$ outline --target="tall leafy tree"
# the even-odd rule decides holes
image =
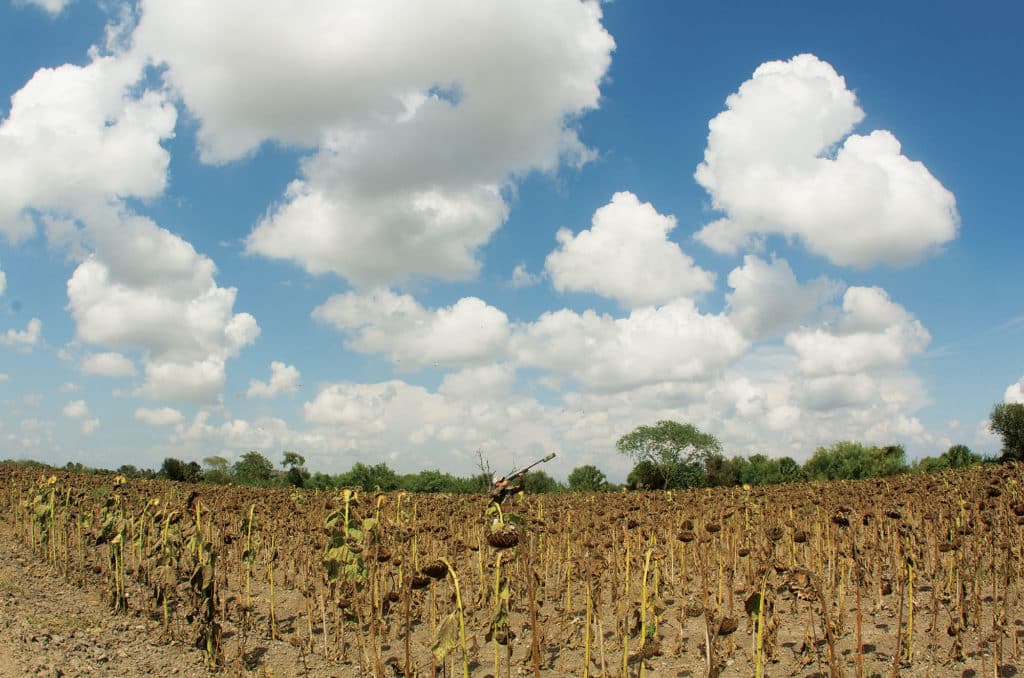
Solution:
[[[829,447],[819,447],[804,466],[804,471],[809,479],[825,480],[856,479],[892,475],[906,472],[905,450],[899,444],[881,447],[873,446],[868,447],[860,443],[849,441],[840,441]]]
[[[972,452],[969,447],[961,444],[951,446],[945,453],[940,456],[944,468],[964,468],[981,462],[982,460],[980,456]]]
[[[707,486],[712,487],[726,487],[738,485],[742,471],[745,465],[745,460],[741,457],[736,456],[727,459],[724,455],[717,451],[706,456],[703,462]]]
[[[526,492],[532,494],[539,494],[544,493],[557,492],[565,488],[555,479],[542,470],[530,470],[523,478],[523,485]]]
[[[595,466],[591,465],[585,465],[574,468],[567,478],[569,490],[576,492],[594,492],[606,489],[608,483],[605,474]]]
[[[401,482],[401,477],[386,464],[382,462],[371,466],[367,465],[362,462],[357,462],[348,472],[341,474],[335,478],[336,485],[341,487],[350,486],[360,486],[366,491],[390,491],[399,489]]]
[[[185,482],[198,482],[201,477],[201,468],[198,463],[193,461],[187,463],[181,460],[174,458],[165,458],[161,466],[160,475],[170,480]]]
[[[664,489],[667,482],[667,478],[653,462],[646,460],[641,460],[634,467],[627,476],[627,483],[630,489],[646,489],[657,490]]]
[[[282,466],[286,469],[286,479],[289,484],[296,487],[305,487],[306,481],[310,478],[310,474],[305,465],[305,459],[301,454],[291,451],[285,451],[283,454]]]
[[[705,460],[714,454],[721,453],[722,446],[715,436],[701,432],[691,424],[684,424],[669,420],[663,420],[652,426],[641,426],[620,438],[616,445],[618,450],[631,458],[638,464],[645,462],[652,465],[654,474],[653,485],[665,488],[702,486],[706,481]]]
[[[207,482],[218,484],[228,484],[232,481],[230,465],[229,461],[223,457],[217,456],[211,456],[203,459],[203,463],[207,470],[203,474],[203,479]]]
[[[257,451],[251,451],[244,454],[233,466],[235,479],[241,484],[266,486],[270,484],[274,476],[274,470],[272,462]]]
[[[994,407],[990,417],[990,431],[998,435],[1002,438],[1003,443],[1001,461],[1024,461],[1024,404],[1016,403],[998,403]]]

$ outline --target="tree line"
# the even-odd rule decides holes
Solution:
[[[609,482],[603,471],[592,465],[576,466],[563,483],[541,470],[532,470],[522,479],[527,493],[613,491],[625,489],[673,489],[772,484],[816,480],[857,479],[962,468],[977,464],[1024,460],[1024,405],[999,403],[992,410],[989,429],[1003,439],[1000,457],[984,458],[963,445],[953,445],[939,455],[908,462],[902,445],[871,446],[847,440],[818,448],[803,465],[788,456],[772,457],[762,454],[726,457],[717,438],[690,425],[664,419],[651,426],[640,426],[616,441],[617,450],[635,462],[624,485]],[[360,487],[365,490],[456,493],[483,493],[490,489],[493,478],[486,468],[471,476],[457,476],[437,470],[426,470],[410,474],[399,474],[383,462],[370,465],[358,462],[347,472],[332,475],[308,470],[304,456],[295,451],[283,451],[279,469],[270,459],[254,449],[242,455],[233,463],[220,456],[205,457],[202,463],[167,457],[157,471],[124,464],[115,471],[90,468],[70,461],[65,468],[72,471],[118,474],[134,478],[161,478],[176,481],[327,490],[344,487]],[[44,467],[40,462],[15,462]]]

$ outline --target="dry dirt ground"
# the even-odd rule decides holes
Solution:
[[[10,524],[0,518],[0,678],[19,678],[27,676],[72,677],[210,676],[202,652],[188,645],[162,637],[160,623],[143,615],[116,615],[111,612],[98,582],[87,582],[82,586],[73,585],[38,561],[14,535]],[[359,677],[362,673],[352,665],[326,666],[320,657],[302,655],[299,650],[283,642],[271,643],[251,643],[246,656],[248,667],[239,658],[218,674],[229,676],[318,676]]]

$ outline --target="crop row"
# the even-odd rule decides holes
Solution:
[[[332,664],[359,666],[365,675],[503,675],[518,667],[576,675],[643,675],[652,668],[683,667],[708,675],[776,675],[814,669],[832,676],[923,670],[936,673],[969,661],[981,662],[989,676],[1020,659],[1023,560],[1024,467],[1013,464],[868,481],[652,493],[553,495],[522,498],[501,507],[480,496],[375,494],[346,489],[330,493],[201,486],[62,473],[44,475],[13,465],[0,466],[11,522],[37,555],[74,583],[102,582],[114,612],[147,615],[159,622],[167,639],[185,639],[202,649],[212,670],[244,660],[253,643],[283,642]]]

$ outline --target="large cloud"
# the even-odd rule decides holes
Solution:
[[[331,324],[348,335],[347,348],[368,353],[386,353],[393,362],[405,369],[416,369],[428,365],[461,366],[490,362],[504,355],[509,335],[508,318],[503,312],[475,297],[462,298],[451,306],[434,310],[424,309],[413,297],[382,290],[367,293],[350,292],[333,296],[313,311],[313,318]]]
[[[0,233],[15,241],[30,235],[35,229],[27,210],[73,211],[85,204],[112,197],[153,197],[164,191],[169,155],[160,142],[172,136],[177,113],[163,93],[147,90],[140,94],[131,89],[142,74],[139,60],[120,56],[96,56],[85,66],[70,65],[41,69],[12,97],[9,117],[0,123]]]
[[[115,52],[104,56],[95,48],[87,65],[42,69],[13,97],[10,115],[0,126],[0,230],[13,240],[28,235],[34,228],[31,217],[37,213],[59,244],[71,244],[80,263],[67,283],[69,306],[80,341],[107,347],[142,351],[147,379],[140,392],[151,397],[200,402],[214,401],[223,389],[225,361],[254,339],[259,330],[252,316],[232,313],[236,290],[215,285],[215,265],[183,239],[126,208],[125,199],[157,197],[165,187],[170,154],[160,144],[173,135],[177,114],[165,92],[137,88],[145,62],[138,53]],[[122,358],[114,366],[111,353],[88,359],[84,368],[95,373],[129,374],[134,368]]]
[[[833,325],[822,328],[795,331],[786,336],[785,343],[798,354],[800,371],[810,375],[849,374],[882,367],[902,367],[909,361],[910,357],[923,351],[930,341],[930,334],[915,317],[898,304],[892,302],[885,291],[876,287],[850,287],[844,295],[842,313],[838,321]]]
[[[848,135],[864,115],[843,78],[828,64],[807,53],[786,61],[763,63],[726,103],[728,108],[712,120],[704,162],[697,168],[696,179],[711,195],[714,207],[727,216],[704,227],[696,236],[717,251],[734,251],[758,235],[775,233],[800,239],[810,250],[838,264],[862,267],[883,263],[901,265],[913,262],[957,236],[958,219],[954,196],[937,181],[922,164],[902,156],[900,144],[890,131],[876,130],[867,135]]]
[[[659,214],[650,203],[641,203],[634,194],[627,192],[615,193],[610,203],[598,209],[593,215],[592,228],[574,235],[567,229],[558,230],[557,238],[561,247],[548,255],[545,266],[555,288],[561,291],[591,291],[617,300],[625,306],[633,307],[660,303],[710,290],[714,285],[715,275],[700,268],[667,236],[676,226],[676,218]]]
[[[599,86],[609,66],[614,42],[602,25],[598,2],[574,0],[465,3],[453,0],[423,4],[387,0],[370,4],[321,0],[294,5],[234,1],[183,6],[172,0],[147,0],[134,36],[136,49],[166,66],[165,77],[199,122],[200,154],[207,162],[226,162],[246,155],[268,140],[318,150],[303,163],[302,174],[247,240],[248,252],[294,260],[311,272],[333,271],[361,285],[383,284],[417,274],[455,280],[477,271],[476,251],[502,223],[508,211],[501,190],[525,172],[555,170],[564,159],[577,164],[591,157],[572,122],[599,103]]]
[[[820,277],[804,285],[800,285],[787,261],[783,259],[777,259],[767,262],[753,255],[746,255],[742,266],[730,272],[727,282],[734,291],[726,295],[730,317],[735,325],[750,339],[760,339],[780,335],[813,317],[820,307],[841,291],[842,285],[825,277]]]
[[[633,310],[628,317],[616,318],[589,310],[580,314],[567,309],[543,314],[537,321],[518,327],[513,338],[513,354],[521,364],[566,373],[587,387],[602,390],[619,390],[656,382],[706,379],[739,357],[749,344],[726,316],[701,314],[691,300],[683,298],[659,307],[647,307]]]
[[[466,391],[457,394],[449,387],[444,394],[396,380],[372,384],[337,383],[325,385],[314,399],[304,405],[305,420],[313,426],[313,433],[323,441],[324,449],[357,453],[364,458],[379,459],[381,454],[400,468],[411,470],[433,466],[460,473],[472,472],[477,450],[492,460],[500,459],[503,464],[559,449],[562,441],[558,436],[557,412],[546,408],[534,400],[508,394],[501,397],[479,398]],[[561,470],[563,476],[572,467],[564,466]]]
[[[214,401],[222,391],[225,378],[225,362],[257,337],[260,330],[254,318],[246,313],[232,313],[237,290],[217,286],[214,280],[215,264],[182,239],[142,217],[111,211],[89,217],[90,232],[94,234],[96,253],[78,266],[67,284],[70,311],[77,324],[77,336],[85,342],[120,349],[135,349],[144,352],[146,380],[140,393],[152,398],[202,403]]]

